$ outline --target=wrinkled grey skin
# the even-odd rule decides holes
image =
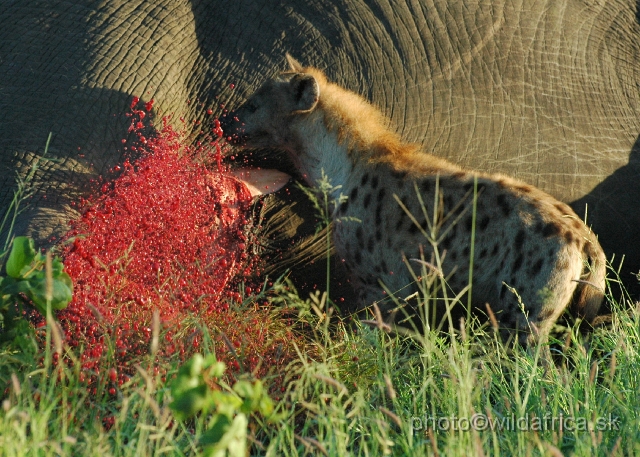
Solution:
[[[285,51],[307,64],[324,69],[330,79],[365,96],[389,115],[404,139],[421,143],[425,149],[467,167],[508,174],[537,186],[571,205],[582,216],[588,203],[588,218],[607,253],[627,254],[624,279],[640,267],[640,142],[640,28],[635,0],[460,1],[436,0],[409,3],[382,0],[292,1],[141,1],[25,2],[16,0],[0,2],[0,211],[7,206],[17,173],[23,177],[36,156],[42,152],[49,131],[54,133],[48,156],[57,159],[40,167],[30,209],[20,217],[17,233],[34,235],[40,243],[64,231],[66,219],[74,213],[69,203],[85,190],[88,180],[121,161],[128,120],[124,115],[133,95],[156,99],[154,118],[173,112],[206,123],[220,113],[219,103],[235,108],[267,78],[285,67]],[[300,235],[297,219],[272,222]],[[206,108],[214,108],[214,116],[206,116]]]

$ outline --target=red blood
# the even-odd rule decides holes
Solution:
[[[256,373],[263,375],[275,366],[284,367],[296,354],[289,342],[295,339],[290,333],[277,339],[277,344],[266,345],[270,315],[239,321],[231,312],[230,303],[243,301],[238,291],[240,281],[255,270],[257,258],[247,253],[254,251],[253,238],[249,236],[248,218],[251,196],[246,187],[231,176],[223,173],[221,149],[217,141],[222,135],[219,122],[214,121],[215,142],[205,141],[197,148],[184,144],[185,134],[175,131],[164,118],[160,131],[148,137],[141,135],[143,111],[135,109],[140,100],[135,96],[132,100],[129,130],[137,136],[137,141],[129,141],[131,150],[141,157],[135,161],[128,159],[113,169],[121,172],[115,180],[99,179],[94,181],[97,196],[77,202],[84,210],[60,244],[66,271],[74,281],[74,297],[68,307],[57,314],[69,345],[78,351],[77,358],[83,369],[82,378],[90,390],[102,384],[98,372],[106,373],[109,382],[121,384],[134,374],[137,361],[148,356],[154,334],[154,312],[159,311],[161,336],[156,357],[187,359],[203,342],[201,334],[181,331],[181,323],[189,316],[197,315],[213,329],[220,358],[236,371],[241,368],[228,351],[221,334],[240,345],[247,358],[241,366],[251,372],[263,361]],[[210,170],[194,158],[205,157],[209,163],[214,154],[218,169]],[[108,353],[116,356],[115,366],[104,366],[101,361]],[[259,288],[257,284],[246,284],[246,297]],[[115,395],[115,387],[110,383],[109,394]],[[152,100],[144,106],[151,108]]]

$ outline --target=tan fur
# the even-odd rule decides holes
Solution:
[[[594,318],[602,301],[605,284],[605,256],[595,237],[570,208],[537,188],[505,176],[473,172],[422,151],[415,145],[405,143],[387,127],[388,122],[377,109],[357,95],[329,82],[320,70],[302,66],[288,56],[291,70],[268,82],[224,122],[225,133],[248,146],[280,148],[287,151],[307,181],[313,186],[325,172],[333,185],[340,187],[330,196],[337,200],[342,192],[349,199],[335,210],[335,218],[358,218],[362,223],[337,222],[334,232],[335,251],[342,257],[353,276],[352,282],[359,289],[363,308],[376,301],[386,303],[379,282],[405,296],[417,289],[403,262],[425,253],[428,261],[435,245],[443,255],[444,274],[453,273],[448,283],[456,293],[468,283],[474,181],[478,184],[472,300],[475,306],[481,308],[488,302],[506,329],[518,328],[528,334],[534,327],[544,339],[554,322],[570,303],[577,314],[590,320]],[[514,287],[522,299],[524,314],[517,299],[504,284]],[[418,220],[418,225],[411,221],[397,200]],[[416,194],[416,186],[427,210],[426,217]]]

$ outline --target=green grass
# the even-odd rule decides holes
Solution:
[[[536,362],[535,353],[502,344],[490,329],[472,322],[453,336],[429,332],[419,336],[390,334],[375,327],[361,326],[350,328],[329,323],[321,295],[304,300],[276,285],[278,301],[300,309],[300,319],[312,332],[315,349],[312,355],[303,352],[287,372],[291,381],[277,408],[283,417],[275,423],[265,423],[258,416],[251,419],[252,450],[255,455],[328,455],[332,456],[425,455],[635,455],[640,453],[639,389],[640,355],[638,312],[614,303],[614,320],[610,327],[596,330],[585,343],[578,334],[555,367],[546,370]],[[0,419],[0,447],[2,455],[99,455],[103,456],[196,455],[199,436],[207,426],[205,417],[184,424],[172,418],[168,385],[155,376],[153,358],[143,363],[115,400],[99,385],[93,394],[79,380],[79,371],[69,365],[52,363],[65,348],[58,343],[38,352],[44,361],[26,366],[13,375],[3,398]],[[56,343],[55,327],[46,327],[52,341]],[[12,355],[0,353],[0,365]],[[103,419],[112,417],[113,425],[107,428]],[[171,374],[178,370],[178,365],[166,367]]]
[[[284,456],[320,455],[333,456],[393,456],[546,455],[607,456],[640,454],[640,312],[627,298],[607,296],[613,310],[613,322],[585,337],[569,328],[570,342],[554,341],[556,365],[544,367],[540,362],[538,347],[528,350],[501,341],[490,325],[469,319],[447,331],[414,331],[394,332],[374,316],[370,325],[345,323],[334,317],[335,311],[323,293],[301,298],[292,287],[276,281],[269,294],[274,307],[297,311],[297,325],[310,341],[287,370],[286,392],[278,392],[275,423],[253,415],[249,422],[251,455]],[[56,325],[50,319],[42,331],[49,344],[37,346],[27,334],[19,346],[5,347],[0,353],[0,372],[6,371],[7,388],[0,392],[0,456],[114,456],[199,455],[198,441],[208,426],[207,416],[182,422],[175,419],[168,405],[172,402],[169,383],[179,368],[178,360],[160,367],[152,354],[140,360],[134,376],[118,390],[117,396],[109,395],[106,384],[88,390],[74,355],[62,342]],[[435,269],[422,264],[422,303],[450,307],[464,299],[464,295],[439,299],[431,294],[444,280]],[[202,353],[212,352],[212,338],[203,327]],[[114,365],[113,353],[104,357],[104,368]],[[157,372],[169,373],[164,381]]]

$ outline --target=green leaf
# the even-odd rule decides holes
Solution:
[[[18,278],[29,270],[24,267],[29,267],[36,256],[36,252],[33,240],[28,237],[21,236],[15,238],[13,241],[12,248],[6,264],[6,270],[8,275],[14,278]]]
[[[236,395],[215,390],[210,393],[212,403],[215,404],[218,414],[224,414],[229,417],[233,417],[237,413],[239,408],[242,406],[243,400]]]
[[[273,414],[274,408],[273,402],[271,398],[267,395],[263,395],[260,399],[258,407],[258,411],[263,417],[268,418]]]
[[[171,394],[176,399],[180,397],[183,393],[201,385],[204,386],[204,382],[200,375],[204,358],[199,354],[194,354],[194,356],[181,366],[176,377],[171,384]]]
[[[231,418],[225,415],[216,414],[212,418],[208,428],[205,433],[201,436],[199,441],[201,445],[213,445],[219,443],[232,424]]]
[[[205,358],[203,367],[207,370],[210,377],[216,378],[220,378],[224,373],[226,369],[226,365],[222,362],[217,361],[215,354],[210,354]]]
[[[12,278],[12,282],[5,282],[2,291],[2,293],[7,295],[14,296],[20,293],[28,294],[31,289],[29,282],[24,280],[16,280]],[[8,277],[4,279],[9,279]]]
[[[243,414],[238,414],[230,424],[228,423],[229,419],[224,416],[217,416],[213,418],[213,426],[206,431],[201,437],[200,441],[205,447],[204,451],[206,455],[211,456],[246,457],[247,453],[247,448],[246,444],[247,438],[247,428],[248,422],[247,417]]]
[[[238,395],[244,399],[249,398],[253,398],[255,395],[255,390],[253,385],[249,382],[244,380],[240,380],[234,384],[233,389]]]
[[[63,272],[56,277],[52,278],[52,285],[51,308],[54,310],[64,309],[72,299],[73,288],[71,279],[67,274]],[[37,306],[40,311],[46,310],[47,302],[46,289],[47,289],[45,272],[41,270],[28,280],[29,289],[26,291],[27,295]]]
[[[203,409],[207,404],[207,386],[203,384],[183,392],[179,396],[175,397],[173,402],[171,402],[169,406],[172,410],[176,418],[180,420],[184,420],[192,417]]]

